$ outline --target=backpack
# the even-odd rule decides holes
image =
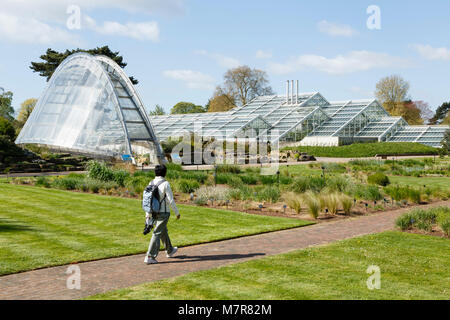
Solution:
[[[144,189],[143,196],[142,207],[145,212],[148,212],[153,214],[159,212],[161,208],[161,202],[165,199],[165,195],[163,199],[160,199],[158,188],[165,180],[163,180],[161,181],[155,185],[152,180],[152,182]]]

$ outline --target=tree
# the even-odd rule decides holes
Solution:
[[[13,120],[14,118],[14,108],[12,107],[12,103],[13,93],[10,91],[4,92],[2,88],[0,88],[1,89],[0,94],[0,117],[2,117],[8,120]]]
[[[211,99],[210,100],[207,106],[207,111],[210,112],[222,112],[227,111],[232,109],[237,106],[236,105],[233,98],[226,94],[219,94],[221,95],[216,95]]]
[[[434,125],[444,123],[444,119],[449,118],[450,110],[450,102],[444,102],[442,105],[437,108],[435,113],[433,117],[430,119],[429,123]]]
[[[244,105],[257,96],[273,94],[273,89],[267,84],[269,83],[266,72],[256,69],[251,69],[247,66],[241,66],[236,68],[228,70],[224,75],[224,84],[216,88],[216,96],[225,95],[229,96],[238,105]]]
[[[171,110],[171,114],[179,114],[198,113],[202,113],[206,111],[203,106],[197,105],[193,103],[187,102],[178,102]]]
[[[409,83],[398,75],[393,75],[381,79],[376,85],[376,89],[375,94],[376,98],[380,101],[388,112],[392,113],[397,107],[401,107],[403,102],[408,100]]]
[[[6,136],[9,140],[14,141],[16,134],[15,129],[11,122],[5,118],[0,117],[0,136]]]
[[[400,102],[396,104],[395,108],[391,111],[391,115],[396,116],[401,116],[408,124],[413,125],[420,125],[424,123],[424,122],[421,116],[421,110],[416,106],[414,102],[410,101],[405,101],[407,102]]]
[[[19,123],[23,126],[27,120],[34,108],[37,102],[37,99],[33,98],[31,98],[26,100],[21,104],[21,105],[17,119]]]
[[[442,154],[446,154],[449,155],[450,153],[450,129],[449,129],[445,131],[444,137],[441,143],[442,149]]]
[[[158,104],[156,105],[154,110],[149,112],[149,114],[150,116],[165,115],[166,113],[164,109]]]
[[[419,100],[420,101],[415,101],[413,102],[415,107],[420,110],[420,116],[423,121],[423,123],[429,123],[430,119],[432,118],[434,114],[427,103],[423,101]]]
[[[56,69],[65,58],[74,53],[81,52],[85,52],[94,55],[104,55],[110,58],[118,64],[121,68],[125,68],[127,64],[123,61],[123,57],[119,55],[119,52],[112,52],[108,46],[103,46],[92,49],[86,50],[78,48],[74,50],[68,50],[67,48],[65,52],[60,52],[53,50],[50,48],[47,49],[46,54],[40,56],[40,59],[45,61],[43,62],[31,62],[30,68],[34,72],[38,72],[40,76],[46,77],[48,82]],[[135,85],[138,84],[138,80],[133,77],[130,77],[131,82]]]

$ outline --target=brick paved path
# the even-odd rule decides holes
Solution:
[[[395,219],[408,209],[400,209],[394,211],[386,212],[327,223],[229,240],[180,248],[176,258],[170,259],[165,258],[165,252],[161,252],[158,258],[160,263],[156,265],[144,265],[143,260],[143,254],[108,259],[82,263],[78,264],[81,271],[81,290],[67,289],[66,281],[69,276],[66,273],[68,266],[53,267],[0,277],[0,299],[74,299],[121,288],[181,275],[195,271],[208,269],[224,265],[281,253],[362,235],[385,231],[394,228]],[[443,205],[450,205],[450,201],[431,204],[423,207]]]

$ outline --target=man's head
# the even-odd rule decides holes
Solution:
[[[167,169],[165,165],[156,165],[155,168],[155,176],[158,176],[165,177],[167,172]]]

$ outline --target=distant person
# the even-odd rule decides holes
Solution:
[[[170,209],[167,203],[169,203],[176,215],[176,219],[180,219],[180,214],[175,203],[173,194],[169,183],[164,179],[168,170],[165,165],[157,165],[155,168],[155,179],[151,181],[149,185],[157,185],[160,202],[160,211],[154,215],[155,224],[152,237],[150,241],[148,251],[144,261],[147,264],[155,264],[159,262],[156,259],[158,255],[160,247],[160,241],[163,242],[168,258],[170,258],[174,256],[178,249],[178,248],[172,246],[169,236],[167,226],[170,216]],[[146,212],[146,220],[150,218],[151,214],[152,213]]]

